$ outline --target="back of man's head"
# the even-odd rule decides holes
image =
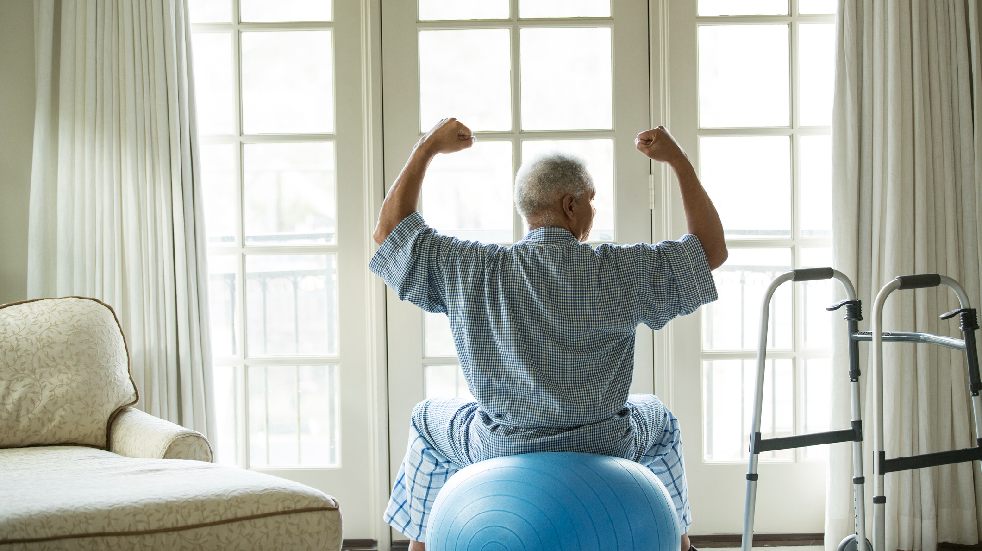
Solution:
[[[585,162],[577,156],[560,152],[551,152],[526,160],[518,171],[515,184],[515,203],[520,213],[527,221],[547,219],[554,213],[561,213],[561,201],[563,196],[567,194],[580,198],[593,192],[594,186],[592,178],[586,168]]]

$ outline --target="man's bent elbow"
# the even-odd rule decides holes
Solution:
[[[377,245],[381,246],[384,242],[388,236],[390,230],[382,228],[380,223],[376,228],[373,234],[373,239]]]
[[[710,270],[714,270],[722,265],[728,259],[728,250],[725,244],[722,244],[714,250],[712,255],[707,258],[707,263],[709,264]]]

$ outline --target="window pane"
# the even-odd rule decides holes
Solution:
[[[534,130],[561,129],[611,129],[612,107],[611,31],[607,28],[526,28],[521,30],[521,96],[522,128]]]
[[[424,368],[425,385],[425,394],[427,399],[461,398],[475,401],[467,386],[466,381],[459,365],[431,365]]]
[[[699,94],[699,123],[702,128],[789,126],[789,60],[788,28],[786,24],[774,25],[700,25],[698,34]]]
[[[201,148],[202,154],[202,184],[207,235],[209,244],[230,244],[236,242],[238,218],[238,194],[235,147],[233,144],[203,144]]]
[[[190,18],[191,23],[202,23],[231,22],[232,16],[232,0],[191,0],[188,5]]]
[[[792,360],[768,360],[764,391],[765,406],[762,412],[762,419],[761,430],[762,434],[769,434],[776,437],[793,435],[795,423],[795,392],[793,364]],[[793,450],[784,450],[764,455],[765,457],[790,460],[793,456]],[[755,377],[756,361],[753,361],[754,370],[748,370],[745,384],[752,392],[755,387]],[[752,409],[747,417],[747,426],[752,426]]]
[[[232,35],[226,32],[198,32],[193,34],[192,43],[194,59],[194,90],[198,130],[202,135],[231,134],[235,132],[235,114],[232,44]]]
[[[337,275],[335,255],[249,255],[246,266],[246,299],[249,356],[280,355],[319,355],[336,354],[338,334]]]
[[[802,236],[809,237],[832,237],[832,191],[831,187],[832,169],[831,136],[824,136],[802,136],[799,141],[800,183],[800,212],[801,220],[799,225]]]
[[[788,5],[788,0],[742,0],[738,1],[730,0],[698,0],[698,16],[740,15],[785,15],[789,14]]]
[[[434,159],[427,173],[427,181],[423,188],[422,213],[430,225],[442,233],[455,236],[464,239],[503,243],[511,242],[513,233],[512,172],[512,142],[498,141],[478,141],[473,147],[450,155],[440,155]]]
[[[269,143],[244,145],[245,238],[247,243],[258,245],[280,245],[304,243],[335,243],[337,239],[336,206],[336,175],[334,142],[310,143]]]
[[[252,467],[270,465],[269,450],[267,379],[265,368],[250,368],[247,373],[248,419],[249,451],[249,462]]]
[[[299,389],[300,455],[299,464],[305,466],[322,466],[337,465],[340,459],[339,416],[339,398],[338,367],[333,365],[299,366],[298,371]]]
[[[421,131],[427,131],[443,117],[456,117],[475,131],[490,130],[510,130],[512,126],[511,94],[510,33],[508,29],[474,29],[470,30],[452,30],[420,31],[419,38],[420,116]]]
[[[334,97],[332,39],[331,31],[242,32],[242,91],[244,132],[248,134],[269,133],[328,133],[334,131]]]
[[[798,10],[800,14],[835,14],[837,10],[836,0],[798,0]]]
[[[751,429],[756,381],[756,360],[716,360],[703,362],[703,388],[705,451],[705,460],[710,462],[741,461],[748,457],[749,435]],[[786,436],[792,434],[794,415],[794,387],[791,360],[768,360],[765,368],[761,424],[761,432],[764,437]],[[793,450],[782,450],[761,454],[761,459],[787,461],[793,458]]]
[[[615,241],[614,222],[614,191],[613,180],[614,173],[613,150],[613,141],[609,139],[597,139],[595,140],[534,140],[524,141],[522,145],[523,163],[539,155],[553,151],[569,153],[579,156],[586,162],[587,168],[594,180],[596,195],[594,203],[597,212],[589,239],[593,241]]]
[[[713,273],[720,299],[708,305],[702,318],[703,332],[703,349],[712,351],[729,350],[757,350],[760,327],[760,314],[766,289],[776,277],[791,268],[791,253],[789,249],[755,249],[730,247],[728,261]],[[793,343],[792,328],[793,318],[791,284],[783,284],[770,301],[768,348],[790,349]]]
[[[299,433],[297,409],[298,403],[298,387],[296,366],[278,366],[274,367],[249,367],[250,371],[265,374],[266,399],[268,451],[268,465],[296,465],[299,461]]]
[[[610,0],[519,0],[519,11],[520,17],[527,18],[583,17],[607,17],[611,16]]]
[[[832,383],[832,368],[830,359],[824,358],[804,361],[805,378],[805,387],[801,395],[805,405],[805,431],[809,433],[821,432],[830,430]],[[817,460],[826,460],[828,456],[828,446],[811,446],[804,449],[806,459]]]
[[[835,74],[835,24],[800,24],[799,29],[799,95],[800,99],[799,112],[800,124],[804,126],[817,125],[827,126],[831,124]]]
[[[213,376],[214,392],[209,396],[213,400],[216,422],[217,438],[209,440],[217,444],[215,456],[216,462],[228,465],[237,465],[237,446],[238,436],[236,424],[237,413],[236,408],[236,390],[235,375],[236,367],[226,365],[216,364],[213,368]]]
[[[240,0],[241,20],[248,22],[312,21],[330,21],[332,17],[332,0],[277,0],[273,2],[266,0]]]
[[[727,238],[772,238],[791,237],[791,174],[789,138],[781,136],[759,136],[755,137],[701,137],[699,141],[699,160],[704,183],[720,215]]]
[[[338,391],[336,366],[252,366],[248,368],[250,439],[250,467],[327,467],[337,465],[339,457],[338,408]]]
[[[448,318],[445,314],[440,314],[424,312],[425,352],[425,357],[456,357],[456,349]]]
[[[509,0],[419,0],[419,20],[454,20],[477,19],[505,19],[509,17]]]
[[[749,427],[744,425],[742,412],[747,408],[744,402],[748,399],[743,391],[743,378],[744,362],[740,360],[703,361],[704,416],[705,430],[704,452],[706,461],[721,461],[741,459]],[[734,392],[738,388],[742,392]]]
[[[238,255],[210,254],[208,258],[209,284],[209,313],[212,351],[215,358],[229,358],[238,354],[238,348],[236,338],[235,310],[237,291],[237,273]]]

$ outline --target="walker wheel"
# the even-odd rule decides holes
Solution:
[[[860,551],[857,548],[857,534],[850,534],[843,539],[837,547],[837,551]],[[865,542],[865,547],[862,551],[872,551],[873,547],[868,538]]]

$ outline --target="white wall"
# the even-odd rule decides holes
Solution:
[[[33,0],[3,0],[0,4],[0,304],[26,298],[28,213],[34,115],[35,87]]]

